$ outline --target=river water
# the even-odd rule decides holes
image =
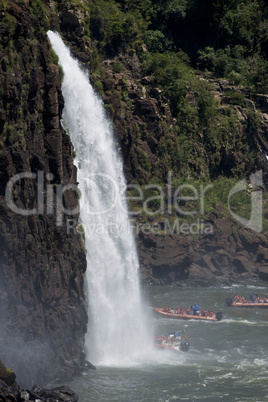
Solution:
[[[159,286],[146,287],[144,291],[151,311],[150,325],[154,328],[156,335],[165,335],[177,329],[186,332],[190,343],[190,348],[189,352],[156,351],[147,361],[136,362],[127,367],[106,367],[98,366],[96,371],[90,371],[68,384],[79,396],[80,402],[99,401],[157,401],[161,402],[178,401],[268,401],[268,309],[242,309],[226,306],[225,301],[226,297],[232,297],[237,293],[248,297],[251,292],[263,296],[268,294],[268,284],[252,282],[246,284],[229,287],[216,288],[212,287],[206,288]],[[219,322],[213,322],[183,321],[164,318],[154,315],[153,308],[166,306],[175,307],[189,306],[196,302],[200,308],[212,308],[223,313],[223,319]]]

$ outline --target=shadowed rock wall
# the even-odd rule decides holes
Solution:
[[[57,205],[73,211],[78,203],[76,191],[66,190],[61,198],[61,192],[65,185],[76,185],[76,169],[73,164],[73,147],[68,136],[61,126],[60,122],[63,105],[63,98],[61,92],[61,76],[56,57],[51,51],[46,34],[48,22],[43,9],[34,7],[34,3],[7,1],[1,6],[0,47],[1,60],[0,69],[1,100],[0,105],[0,340],[1,344],[0,357],[7,365],[16,371],[19,384],[24,386],[69,378],[80,371],[84,361],[84,336],[87,324],[87,315],[83,288],[86,260],[83,240],[73,220],[70,228],[65,215],[57,211]],[[37,175],[19,179],[11,185],[10,197],[15,206],[23,210],[38,210],[25,216],[16,212],[8,207],[5,192],[10,179],[16,175],[24,173]],[[77,221],[79,209],[70,218]]]

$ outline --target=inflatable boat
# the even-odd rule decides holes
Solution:
[[[232,298],[226,298],[226,302],[227,306],[239,307],[256,308],[268,308],[268,302],[266,301],[258,301],[240,300],[242,301],[237,300],[233,301]]]
[[[179,351],[186,352],[190,349],[190,345],[188,341],[188,337],[186,335],[182,335],[177,331],[175,331],[175,332],[168,335],[168,337],[163,336],[159,336],[155,337],[155,342],[154,340],[155,345],[158,349],[167,350]]]
[[[169,308],[155,308],[155,312],[160,315],[164,317],[176,319],[186,320],[190,320],[211,321],[220,321],[222,318],[222,314],[221,312],[213,313],[200,312],[194,315],[192,314],[185,313],[181,314],[182,313],[177,313],[176,310],[173,310]]]

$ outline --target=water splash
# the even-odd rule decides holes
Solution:
[[[121,158],[114,139],[111,123],[107,118],[101,101],[90,84],[87,73],[83,71],[64,44],[59,34],[49,31],[48,36],[55,52],[58,56],[64,75],[62,90],[65,102],[63,117],[76,151],[76,157],[75,162],[78,168],[77,176],[82,196],[80,203],[80,217],[86,233],[87,265],[87,291],[89,306],[90,322],[86,342],[88,357],[94,364],[105,365],[124,365],[135,364],[146,356],[151,348],[151,336],[142,304],[139,283],[139,266],[134,237],[131,229],[126,202],[124,196],[126,188]]]

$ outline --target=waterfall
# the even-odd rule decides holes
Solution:
[[[77,173],[80,191],[82,195],[80,201],[80,218],[85,230],[87,257],[87,270],[86,279],[89,310],[89,325],[86,341],[87,356],[94,364],[105,365],[127,365],[138,362],[146,356],[151,344],[151,339],[141,295],[139,284],[139,266],[134,236],[131,229],[125,197],[126,185],[120,153],[113,134],[113,130],[110,122],[106,115],[102,102],[91,86],[88,75],[71,55],[69,50],[64,44],[59,34],[49,31],[48,36],[54,50],[59,58],[59,63],[63,70],[64,75],[62,89],[65,102],[63,113],[64,123],[68,130],[76,152],[75,163],[78,169]]]

